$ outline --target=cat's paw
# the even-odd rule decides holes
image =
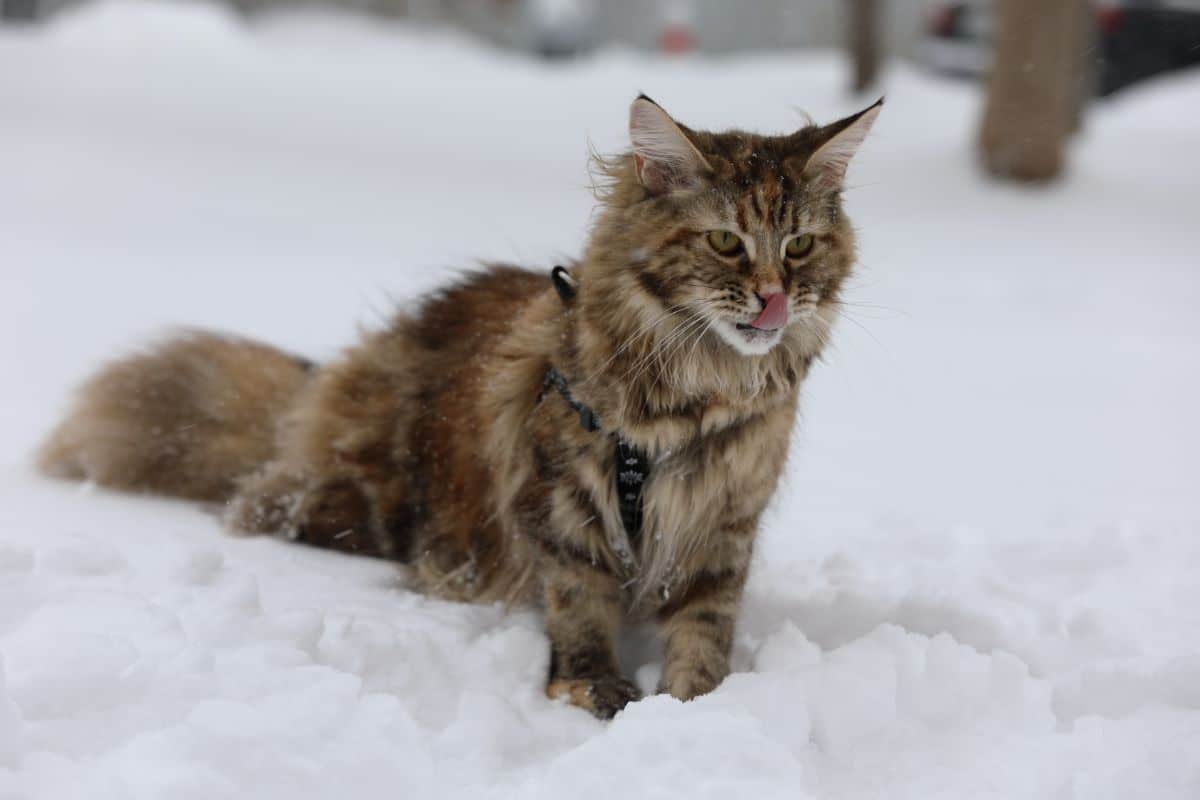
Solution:
[[[350,479],[341,478],[326,481],[310,487],[303,496],[287,531],[290,538],[319,547],[377,556],[377,544],[371,533],[371,512],[370,503],[362,487]]]
[[[551,699],[562,699],[571,704],[587,710],[600,719],[611,719],[629,703],[641,698],[641,692],[632,682],[620,677],[614,676],[592,679],[554,679],[548,684],[546,692]]]
[[[304,540],[319,544],[346,530],[363,527],[369,513],[368,502],[359,486],[349,479],[340,479],[317,484],[308,488],[299,504],[295,519],[295,524]]]
[[[675,670],[668,670],[664,675],[659,687],[659,692],[668,694],[682,701],[687,701],[711,692],[719,685],[728,672],[728,668],[718,669],[708,669],[693,667],[687,667]]]
[[[276,533],[286,529],[294,513],[294,509],[302,495],[299,479],[276,467],[271,466],[261,472],[242,481],[234,497],[228,502],[223,515],[224,523],[230,532],[241,535]]]
[[[230,533],[247,536],[251,535],[273,533],[284,529],[288,519],[288,511],[285,504],[271,502],[266,498],[244,495],[237,495],[228,502],[222,515],[225,526]]]

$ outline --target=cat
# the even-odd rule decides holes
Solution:
[[[728,673],[735,620],[761,516],[783,472],[802,382],[827,341],[855,255],[854,235],[840,200],[845,170],[881,110],[883,100],[846,119],[780,136],[690,130],[644,95],[630,107],[630,151],[598,160],[600,212],[579,262],[547,275],[495,264],[433,294],[329,364],[317,365],[263,345],[213,333],[189,332],[110,365],[83,386],[71,411],[39,454],[45,472],[114,487],[224,503],[227,525],[240,533],[277,533],[313,545],[408,563],[413,585],[432,595],[460,600],[542,604],[551,649],[546,693],[608,719],[641,694],[621,673],[614,645],[622,621],[653,619],[663,637],[664,663],[659,689],[685,701],[713,690]]]

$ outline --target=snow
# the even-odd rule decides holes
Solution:
[[[977,90],[895,64],[887,76],[888,105],[851,170],[847,206],[861,232],[863,265],[833,351],[808,384],[793,462],[765,528],[735,644],[735,674],[713,694],[687,704],[650,696],[606,724],[542,696],[548,649],[536,612],[440,603],[410,593],[392,565],[222,533],[211,509],[48,481],[33,473],[28,457],[86,371],[171,324],[239,331],[325,359],[371,324],[480,257],[547,267],[577,252],[590,219],[586,151],[621,148],[627,103],[643,90],[693,126],[788,130],[805,110],[825,121],[873,101],[843,97],[844,67],[828,53],[667,61],[618,51],[552,68],[442,33],[299,11],[246,28],[216,7],[109,1],[65,14],[50,28],[0,30],[0,347],[7,369],[0,433],[0,797],[64,798],[375,797],[915,797],[1200,797],[1200,330],[1195,191],[1200,182],[1200,74],[1167,78],[1097,108],[1072,153],[1069,180],[1045,191],[987,185],[974,168],[970,147],[981,104]],[[633,630],[623,654],[641,686],[654,686],[659,659],[649,631]]]

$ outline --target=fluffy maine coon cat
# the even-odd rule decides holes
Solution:
[[[855,253],[852,229],[840,207],[846,167],[881,109],[881,103],[835,123],[774,137],[689,130],[644,96],[630,107],[631,151],[599,165],[607,177],[600,214],[580,261],[555,285],[542,273],[497,265],[438,292],[331,363],[318,366],[263,345],[207,333],[192,333],[108,366],[83,387],[74,409],[46,444],[40,459],[46,471],[110,486],[226,503],[228,526],[241,532],[280,532],[303,543],[404,561],[422,590],[453,599],[542,603],[551,649],[547,693],[609,718],[639,694],[619,670],[614,644],[623,619],[654,619],[664,639],[665,660],[660,689],[685,700],[710,691],[727,675],[734,624],[759,522],[783,469],[801,384],[827,339]]]

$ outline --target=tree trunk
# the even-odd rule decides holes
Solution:
[[[1081,13],[1081,0],[995,0],[994,58],[980,140],[985,167],[993,176],[1026,182],[1047,181],[1056,178],[1063,171],[1065,142],[1070,132],[1078,126],[1084,80],[1081,65],[1084,55],[1088,14]]]
[[[879,0],[848,0],[848,44],[853,70],[853,91],[858,94],[873,85],[878,77],[880,55],[879,38]]]
[[[1075,27],[1071,32],[1072,40],[1066,44],[1066,49],[1074,48],[1075,57],[1070,60],[1069,68],[1073,71],[1068,82],[1070,123],[1070,134],[1076,134],[1082,129],[1084,112],[1089,102],[1096,92],[1097,64],[1099,56],[1100,32],[1097,26],[1096,10],[1090,0],[1073,0],[1072,6],[1075,16]]]

